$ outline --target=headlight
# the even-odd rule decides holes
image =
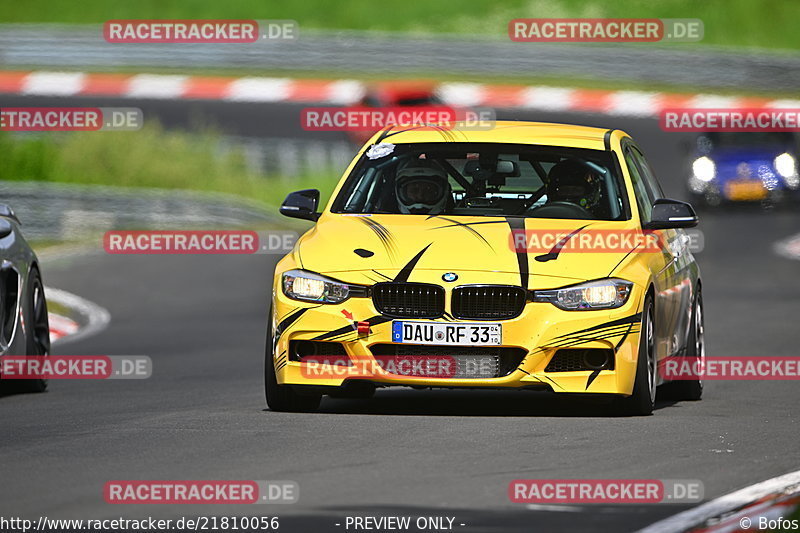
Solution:
[[[581,310],[610,309],[620,307],[625,304],[631,292],[633,283],[623,280],[610,278],[553,290],[540,290],[534,291],[533,302],[548,302],[563,310]]]
[[[790,153],[783,153],[774,158],[774,167],[779,175],[784,178],[791,178],[797,175],[797,171],[795,158]]]
[[[350,285],[331,279],[312,272],[300,270],[292,270],[283,273],[283,291],[286,296],[297,300],[326,303],[339,303],[347,299],[350,295]]]
[[[714,179],[716,175],[716,167],[714,162],[708,156],[703,156],[694,160],[692,167],[694,176],[701,181],[708,182]]]

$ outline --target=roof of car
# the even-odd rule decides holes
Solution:
[[[609,129],[567,124],[520,121],[495,121],[491,127],[483,129],[472,128],[460,123],[449,129],[439,130],[429,127],[418,128],[399,126],[393,127],[384,141],[393,143],[466,142],[510,143],[517,144],[550,145],[604,150],[605,136]]]

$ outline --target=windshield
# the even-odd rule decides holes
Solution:
[[[432,143],[428,144],[385,145],[375,152],[372,159],[365,155],[350,174],[331,207],[333,213],[375,214],[384,213],[430,215],[507,216],[609,220],[626,220],[630,217],[627,199],[611,152],[558,147],[489,143]]]

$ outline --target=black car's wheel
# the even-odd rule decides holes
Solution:
[[[264,368],[265,366],[265,392],[266,402],[269,408],[274,411],[295,412],[305,412],[317,410],[321,401],[321,394],[316,393],[300,394],[290,386],[278,384],[276,374],[274,362],[274,340],[271,328],[271,317],[272,311],[270,311],[267,329]]]
[[[622,398],[619,406],[622,414],[635,415],[651,415],[655,405],[657,377],[657,365],[655,349],[655,325],[652,298],[647,295],[643,308],[637,366],[635,381],[632,393],[629,397]]]
[[[47,306],[43,283],[38,268],[34,266],[30,270],[23,303],[23,313],[26,332],[26,356],[45,356],[50,354],[50,336]],[[44,392],[47,387],[47,379],[22,380],[17,385],[24,390],[34,392]]]
[[[692,322],[690,326],[686,356],[691,364],[693,368],[703,368],[705,361],[704,326],[704,319],[702,295],[698,287],[692,312]],[[703,387],[703,382],[701,378],[694,380],[676,380],[669,384],[670,391],[670,396],[676,400],[681,400],[696,401],[702,399]]]

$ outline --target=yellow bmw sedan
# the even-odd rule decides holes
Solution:
[[[624,414],[651,414],[657,387],[669,381],[662,370],[668,358],[679,357],[704,362],[703,309],[699,270],[689,248],[685,229],[698,224],[691,205],[664,197],[654,173],[632,138],[622,131],[571,125],[509,121],[495,123],[493,129],[394,127],[378,132],[360,151],[345,172],[327,205],[320,209],[318,190],[304,190],[289,194],[280,210],[285,215],[315,222],[275,268],[265,361],[265,390],[268,407],[280,411],[306,411],[318,408],[322,395],[368,397],[378,388],[391,386],[526,389],[608,396]],[[701,379],[682,379],[669,385],[680,399],[700,400],[703,385]]]

